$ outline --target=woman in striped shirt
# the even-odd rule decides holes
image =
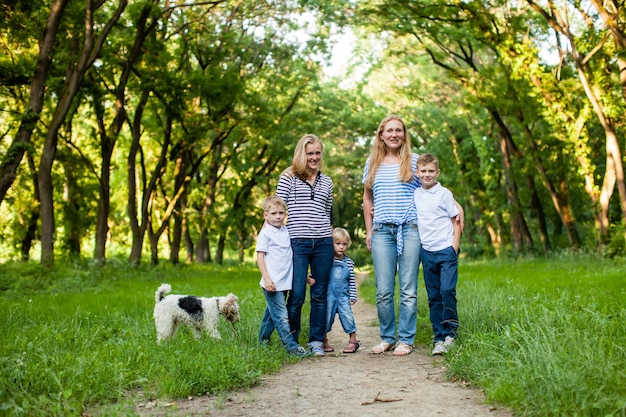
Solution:
[[[376,278],[376,300],[380,331],[381,343],[372,349],[372,353],[380,354],[395,348],[393,355],[402,356],[411,354],[416,333],[417,303],[417,281],[419,269],[420,240],[417,222],[417,214],[413,200],[414,190],[421,185],[415,173],[418,154],[413,154],[405,123],[397,115],[390,115],[380,123],[370,156],[365,165],[363,179],[364,186],[363,207],[366,230],[366,245],[371,252]],[[400,293],[399,321],[396,330],[396,315],[394,303],[395,279],[397,271]]]
[[[292,165],[281,174],[275,194],[287,201],[288,217],[286,226],[289,232],[293,254],[293,287],[288,296],[287,305],[290,327],[296,341],[298,341],[301,324],[301,312],[306,296],[307,275],[310,271],[316,282],[310,288],[310,318],[309,347],[315,356],[324,356],[323,343],[326,331],[327,288],[333,261],[334,251],[332,236],[332,204],[333,184],[329,177],[321,173],[323,144],[316,135],[308,134],[300,139],[295,149]]]

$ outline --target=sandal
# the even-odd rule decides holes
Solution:
[[[349,354],[350,353],[355,353],[358,349],[360,346],[359,342],[357,341],[355,342],[349,342],[345,348],[343,349],[343,353]]]
[[[324,352],[331,353],[329,352],[334,352],[334,348],[330,345],[328,343],[324,343],[323,348]]]
[[[409,345],[405,343],[400,343],[395,349],[393,353],[394,356],[405,356],[411,353],[413,349],[412,346]]]
[[[395,345],[392,343],[390,343],[383,341],[380,344],[372,348],[371,353],[376,354],[381,354],[385,352],[393,349]]]

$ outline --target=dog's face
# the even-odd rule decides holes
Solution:
[[[225,318],[233,324],[233,325],[239,321],[240,317],[239,312],[238,297],[231,293],[226,296],[226,300],[223,304],[222,309],[222,313]]]

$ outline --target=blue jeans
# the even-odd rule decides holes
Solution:
[[[396,271],[398,275],[400,297],[399,320],[397,327],[398,342],[413,345],[416,333],[417,307],[417,281],[420,259],[420,241],[417,220],[413,220],[402,224],[402,233],[404,242],[402,254],[398,255],[396,237],[399,225],[375,223],[372,228],[371,249],[376,279],[376,303],[380,329],[380,338],[387,343],[396,343],[396,318],[394,298]]]
[[[422,249],[421,254],[425,286],[427,291],[431,322],[435,341],[443,341],[448,336],[456,338],[456,331],[458,327],[457,301],[456,294],[456,287],[458,280],[458,255],[451,246],[443,250],[433,252]]]
[[[356,327],[349,296],[349,269],[345,266],[334,266],[332,270],[328,287],[327,308],[327,316],[326,331],[330,333],[336,314],[339,314],[339,318],[342,326],[345,333],[350,334],[356,332]]]
[[[284,347],[289,352],[300,346],[294,338],[290,330],[286,305],[285,301],[286,295],[286,291],[282,291],[270,292],[263,289],[264,296],[266,301],[266,307],[263,319],[261,323],[259,334],[259,343],[269,342],[273,330],[276,329],[279,335],[281,341]]]
[[[306,281],[310,266],[311,273],[315,280],[315,284],[310,287],[310,299],[311,305],[309,323],[310,327],[309,336],[309,347],[322,346],[326,331],[326,320],[327,288],[334,255],[334,247],[332,237],[313,239],[300,239],[296,238],[290,239],[293,253],[293,267],[294,271],[292,288],[287,301],[287,307],[290,327],[296,341],[298,341],[301,327],[301,312],[306,296]]]

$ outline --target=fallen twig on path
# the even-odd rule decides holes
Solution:
[[[373,400],[371,401],[362,402],[361,405],[368,405],[372,404],[376,402],[391,402],[402,401],[402,399],[381,399],[379,398],[381,391],[380,389],[379,391]]]

